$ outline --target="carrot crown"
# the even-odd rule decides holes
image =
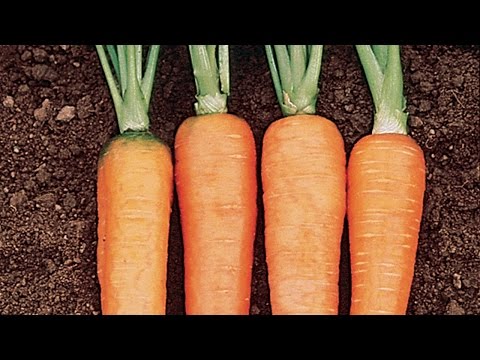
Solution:
[[[372,134],[390,133],[407,134],[408,131],[407,124],[408,113],[406,111],[406,101],[403,92],[403,77],[399,45],[357,45],[356,48],[365,73],[372,96],[375,108],[374,124]]]
[[[147,58],[146,67],[144,73],[142,68],[143,56],[143,52],[142,45],[106,45],[107,53],[103,45],[96,45],[97,50],[113,100],[118,122],[120,133],[123,133],[128,130],[135,131],[147,131],[149,127],[149,119],[148,112],[160,47],[159,45],[154,45],[150,46]],[[111,65],[113,65],[114,72],[112,72]]]
[[[197,101],[194,106],[197,115],[220,113],[225,113],[228,111],[227,104],[227,99],[230,91],[229,78],[229,54],[228,45],[218,45],[218,52],[217,45],[190,45],[189,49],[197,92],[196,97]]]
[[[273,45],[266,45],[266,51],[268,62],[278,101],[280,105],[282,112],[285,116],[300,114],[315,114],[319,89],[318,85],[321,67],[323,45]]]

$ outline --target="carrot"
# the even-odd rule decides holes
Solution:
[[[104,167],[98,167],[97,174],[97,210],[98,218],[97,235],[98,239],[97,246],[97,274],[100,286],[101,288],[103,285],[103,279],[105,264],[104,257],[105,251],[106,227],[106,209],[107,205],[106,198],[106,185],[104,171]],[[101,303],[105,302],[104,294],[105,293],[101,292]]]
[[[103,45],[97,48],[115,106],[120,132],[103,150],[98,163],[97,191],[98,219],[97,271],[101,290],[102,314],[164,314],[166,303],[166,282],[169,221],[173,191],[173,166],[169,148],[148,131],[149,124],[148,109],[153,83],[154,73],[158,57],[158,46],[151,46],[144,77],[141,77],[142,48],[136,45],[107,47],[111,61],[115,69],[119,85],[115,81]]]
[[[175,179],[179,201],[184,248],[185,280],[185,306],[187,314],[248,314],[250,305],[251,275],[257,211],[256,200],[257,191],[255,143],[251,129],[245,120],[227,113],[228,77],[228,47],[219,45],[219,69],[216,63],[216,46],[195,45],[190,47],[190,51],[198,93],[195,108],[197,115],[185,120],[178,130],[175,140]],[[222,87],[222,93],[219,88],[219,76]]]
[[[285,117],[272,123],[264,135],[261,165],[265,219],[265,243],[272,310],[272,314],[338,314],[338,288],[340,253],[340,245],[346,208],[346,163],[343,139],[334,123],[315,114],[322,53],[322,45],[308,46],[275,46],[275,57],[271,47],[266,47],[270,68],[278,99]]]
[[[404,111],[405,104],[399,46],[356,46],[374,99],[376,111],[373,134],[365,137],[355,144],[351,154],[348,166],[348,216],[352,274],[352,293],[351,314],[405,314],[407,307],[413,275],[422,211],[425,186],[425,164],[423,151],[411,137],[407,135],[407,115]]]

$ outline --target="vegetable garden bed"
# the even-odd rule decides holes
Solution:
[[[0,314],[100,314],[99,287],[96,272],[97,219],[96,196],[97,161],[101,147],[118,132],[113,105],[94,46],[23,46],[0,46],[0,305]],[[480,173],[479,156],[480,113],[479,74],[480,48],[476,46],[402,46],[402,58],[410,133],[426,153],[427,183],[415,271],[408,310],[408,314],[480,314],[480,237],[479,224]],[[343,136],[348,157],[355,142],[372,131],[373,105],[364,74],[353,46],[325,46],[324,50],[317,113],[334,121]],[[259,158],[263,136],[269,124],[282,116],[273,87],[263,46],[231,46],[229,111],[246,119],[253,129]],[[183,120],[195,113],[192,105],[195,89],[187,46],[162,46],[151,104],[151,130],[172,147],[176,131]],[[170,228],[167,288],[167,314],[184,314],[183,248],[180,229],[178,203],[175,195]],[[259,180],[258,215],[250,314],[269,314],[270,309],[264,246],[262,191]],[[340,314],[349,313],[350,285],[348,250],[348,233],[345,228],[342,246]]]

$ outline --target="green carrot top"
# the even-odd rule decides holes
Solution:
[[[372,134],[390,133],[407,134],[408,131],[407,124],[408,113],[406,111],[406,101],[403,92],[403,78],[401,61],[400,56],[400,49],[398,45],[357,45],[356,48],[365,73],[372,96],[375,108],[374,124]]]
[[[323,45],[273,45],[266,45],[266,50],[267,58],[278,101],[280,105],[282,112],[285,116],[300,114],[315,114],[319,89],[318,85],[321,67]]]
[[[189,49],[197,92],[196,97],[197,101],[194,106],[197,115],[220,113],[228,113],[227,100],[230,90],[229,77],[229,52],[228,45],[218,45],[218,52],[217,45],[190,45]]]
[[[128,130],[135,131],[147,131],[149,127],[149,119],[148,112],[160,48],[159,44],[150,46],[147,58],[146,67],[144,73],[142,67],[143,57],[143,52],[142,45],[106,45],[107,53],[103,45],[96,45],[102,67],[104,71],[113,100],[119,126],[120,134]],[[112,72],[110,62],[113,66],[114,72]]]

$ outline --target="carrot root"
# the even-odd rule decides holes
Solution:
[[[405,314],[407,307],[413,275],[422,211],[425,186],[425,164],[422,150],[410,136],[396,134],[377,134],[364,137],[353,148],[348,167],[348,214],[352,276],[352,291],[351,314],[390,314]]]
[[[346,163],[343,139],[337,128],[331,121],[316,115],[295,115],[276,121],[268,128],[263,141],[262,168],[263,197],[265,212],[265,242],[272,310],[272,314],[338,314],[338,289],[340,245],[346,208]]]
[[[116,138],[110,143],[105,153],[101,156],[98,173],[98,251],[98,274],[101,290],[102,314],[164,314],[166,303],[166,279],[168,236],[173,187],[173,170],[170,149],[150,135],[143,135],[123,135]]]
[[[256,200],[257,187],[256,176],[256,155],[253,134],[245,120],[229,114],[213,114],[193,117],[184,121],[178,130],[175,141],[175,177],[179,201],[184,248],[185,266],[185,305],[187,314],[248,314],[250,305],[251,277],[257,211]]]

